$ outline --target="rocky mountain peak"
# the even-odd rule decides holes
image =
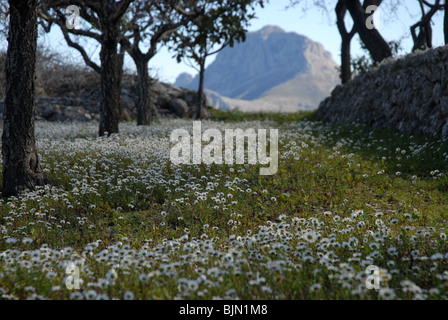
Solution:
[[[181,87],[188,87],[194,79],[192,75],[188,73],[184,72],[179,75],[176,80],[176,86]]]
[[[266,99],[275,104],[279,103],[297,108],[317,108],[320,101],[324,99],[339,82],[337,67],[330,54],[322,45],[302,35],[292,32],[286,32],[279,27],[269,25],[257,31],[248,33],[245,42],[236,44],[232,47],[227,47],[217,55],[215,60],[207,67],[205,74],[205,87],[210,95],[213,91],[213,101],[220,96],[232,99],[259,102]],[[197,90],[199,81],[198,75],[192,79],[185,74],[181,74],[174,85]]]
[[[285,31],[281,28],[277,26],[271,25],[267,25],[260,30],[253,33],[256,33],[260,34],[263,40],[267,40],[272,34],[279,33],[285,33]]]

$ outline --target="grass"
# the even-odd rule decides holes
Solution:
[[[274,112],[270,113],[262,112],[254,112],[248,113],[236,110],[230,111],[225,111],[219,110],[212,108],[208,108],[213,120],[220,122],[231,122],[258,121],[273,121],[278,124],[282,124],[300,121],[305,119],[310,120],[315,119],[315,112],[311,111],[306,111],[294,113],[280,113]]]
[[[20,197],[2,201],[0,209],[0,296],[4,299],[175,299],[216,299],[446,299],[448,295],[448,222],[447,142],[383,131],[372,131],[361,126],[341,127],[316,121],[312,113],[284,114],[251,114],[215,112],[216,121],[203,121],[202,128],[279,128],[279,170],[275,176],[259,176],[259,166],[243,165],[210,165],[173,166],[169,160],[169,135],[176,128],[192,129],[190,121],[162,121],[150,128],[137,127],[133,124],[123,124],[119,135],[108,138],[96,138],[96,124],[39,124],[37,129],[38,145],[44,169],[56,186],[27,193]],[[368,290],[365,284],[368,265],[378,266],[381,277],[381,290]],[[79,268],[82,283],[78,291],[66,288],[67,267],[72,263]]]

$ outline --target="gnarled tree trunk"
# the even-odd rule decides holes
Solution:
[[[119,132],[120,110],[120,99],[121,95],[120,88],[120,80],[118,68],[119,64],[118,50],[118,28],[114,25],[108,25],[104,31],[104,36],[100,54],[101,64],[101,88],[102,98],[100,114],[101,114],[99,130],[99,135],[102,136],[107,132],[108,135]]]
[[[445,44],[448,44],[448,2],[446,1],[445,0],[444,13],[444,36]]]
[[[352,78],[351,59],[351,38],[349,39],[346,37],[342,37],[341,46],[341,73],[340,77],[341,79],[341,83],[344,84],[348,83]]]
[[[372,58],[376,62],[380,62],[385,59],[392,56],[392,51],[389,45],[381,35],[376,28],[368,29],[366,23],[368,16],[364,9],[359,0],[343,0],[344,4],[349,11],[352,18],[354,22],[355,27],[362,41],[369,52]],[[380,0],[375,3],[379,4]]]
[[[9,41],[6,65],[6,92],[4,126],[2,139],[3,173],[3,182],[2,197],[14,196],[26,189],[33,190],[35,186],[49,183],[41,168],[35,144],[34,124],[35,104],[35,72],[37,37],[37,0],[17,0],[9,2],[10,8]]]
[[[149,82],[150,82],[148,70],[148,61],[145,60],[144,57],[134,57],[135,64],[136,64],[138,80],[138,91],[137,114],[137,126],[146,126],[151,124],[151,120],[152,116],[151,110],[149,102]]]
[[[347,31],[344,20],[346,15],[347,9],[344,4],[343,0],[339,0],[337,4],[335,9],[337,18],[337,24],[339,32],[341,36],[341,72],[340,76],[342,84],[344,84],[350,81],[352,77],[351,62],[351,42],[353,37],[357,32],[354,26],[350,32]]]
[[[432,35],[433,33],[431,24],[433,16],[439,11],[441,7],[440,4],[440,0],[436,0],[434,4],[430,7],[429,3],[430,9],[428,13],[425,12],[425,3],[421,0],[419,2],[422,13],[422,17],[420,21],[412,26],[411,27],[411,34],[413,39],[414,45],[411,51],[415,51],[419,49],[422,50],[433,47],[432,42]],[[416,29],[419,28],[419,32],[417,36]]]
[[[124,109],[121,97],[122,87],[123,74],[124,60],[125,55],[126,51],[123,47],[120,47],[120,49],[118,57],[118,75],[119,91],[120,95],[119,96],[119,108],[120,120],[123,120],[124,110]]]
[[[198,106],[196,116],[197,119],[201,119],[202,117],[202,98],[204,90],[204,86],[205,68],[205,59],[204,59],[200,61],[200,71],[198,95]]]

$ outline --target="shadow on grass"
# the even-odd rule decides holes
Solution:
[[[315,112],[313,111],[301,111],[294,113],[282,113],[274,112],[270,113],[260,112],[253,112],[247,113],[236,110],[232,111],[224,111],[213,109],[208,109],[212,115],[212,120],[223,122],[233,122],[256,121],[274,121],[280,124],[293,122],[305,120],[311,120],[316,118],[314,116]]]
[[[437,176],[435,183],[437,189],[443,192],[448,192],[448,140],[420,135],[409,135],[390,129],[371,129],[366,125],[354,124],[341,125],[328,123],[324,141],[324,146],[332,148],[340,141],[350,141],[343,145],[341,149],[348,153],[355,153],[366,159],[381,163],[385,169],[385,173],[394,175],[398,172],[403,175],[416,176],[423,179],[431,180]],[[229,111],[211,110],[213,120],[225,122],[263,121],[274,121],[280,124],[288,124],[300,121],[308,121],[319,122],[314,111],[303,111],[295,113],[246,113],[239,111]]]

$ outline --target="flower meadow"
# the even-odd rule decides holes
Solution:
[[[444,141],[389,132],[375,132],[358,125],[344,127],[325,124],[308,117],[253,117],[202,122],[202,128],[279,129],[279,162],[277,175],[259,176],[259,165],[173,165],[170,161],[170,133],[179,128],[192,129],[192,122],[185,120],[161,120],[149,127],[138,127],[132,123],[121,123],[120,134],[97,138],[97,123],[55,123],[37,122],[36,135],[42,166],[53,185],[28,191],[19,197],[0,200],[0,299],[128,299],[170,300],[175,299],[430,299],[448,299],[448,180],[446,176],[448,164],[448,146]],[[379,290],[367,289],[367,266],[379,267]],[[76,275],[80,287],[68,289],[67,282]]]

